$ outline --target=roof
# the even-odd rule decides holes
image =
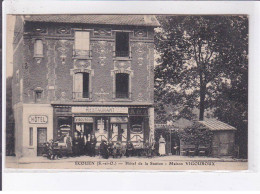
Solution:
[[[210,130],[216,131],[231,130],[236,130],[236,128],[223,122],[216,120],[208,120],[204,121],[196,121],[201,124]]]
[[[160,25],[158,21],[154,15],[77,15],[73,14],[73,15],[69,14],[65,15],[48,15],[44,14],[46,15],[27,15],[24,17],[25,21],[38,22],[44,22],[65,23],[73,23],[92,24],[96,24],[117,25],[125,25],[144,26],[149,26],[156,27],[160,26]]]

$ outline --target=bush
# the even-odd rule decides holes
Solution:
[[[179,132],[179,137],[182,142],[186,145],[195,145],[195,146],[197,149],[199,145],[208,147],[211,145],[212,141],[213,135],[212,131],[209,130],[202,127],[200,124],[195,123],[190,127],[188,127],[180,131]]]

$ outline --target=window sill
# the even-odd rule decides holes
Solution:
[[[71,58],[76,59],[81,59],[92,60],[92,57],[88,56],[74,56]]]
[[[79,98],[77,99],[73,99],[73,101],[78,102],[89,102],[93,100],[89,98]]]
[[[114,60],[123,61],[131,61],[133,59],[130,57],[114,57]]]
[[[132,102],[132,100],[128,98],[116,98],[112,100],[115,102],[122,102],[120,101],[125,102]]]

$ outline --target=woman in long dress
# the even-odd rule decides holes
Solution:
[[[159,155],[161,156],[166,155],[165,147],[166,143],[164,138],[163,138],[161,134],[159,141]]]

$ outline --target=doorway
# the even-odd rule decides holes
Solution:
[[[93,134],[93,123],[84,123],[84,135],[85,135],[87,140],[90,139],[91,134]]]
[[[47,128],[37,128],[37,156],[42,156],[44,152],[45,146],[46,141],[47,143]]]
[[[127,140],[127,123],[114,123],[112,124],[111,125],[111,138],[113,142],[118,142],[116,141],[123,142],[125,143]]]

